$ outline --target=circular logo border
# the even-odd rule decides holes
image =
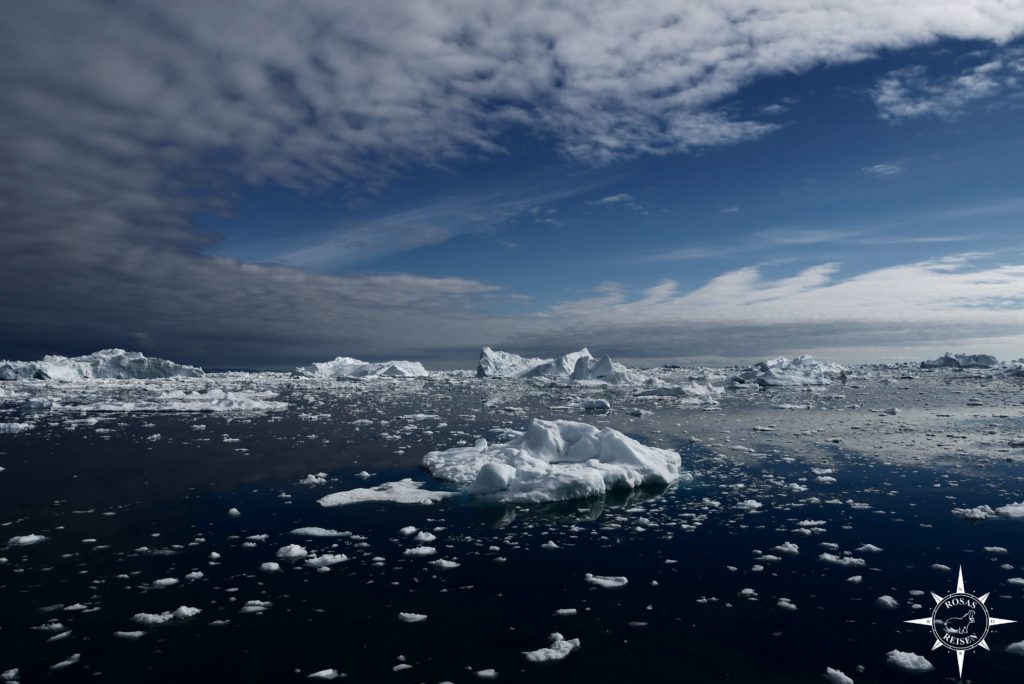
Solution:
[[[991,626],[990,621],[990,616],[987,607],[974,595],[964,592],[955,592],[944,597],[937,603],[933,611],[931,625],[933,633],[937,640],[941,642],[944,647],[956,651],[969,651],[975,649],[984,641],[988,634]],[[985,629],[981,636],[969,646],[963,646],[959,647],[951,645],[945,641],[936,626],[936,620],[939,609],[943,607],[947,601],[956,597],[961,597],[972,600],[980,607],[985,619]]]

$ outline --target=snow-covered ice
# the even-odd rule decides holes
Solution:
[[[318,503],[325,507],[340,506],[368,502],[390,502],[404,504],[418,504],[422,505],[433,504],[443,499],[458,495],[458,492],[430,490],[422,489],[425,483],[415,481],[410,478],[406,478],[399,481],[386,483],[370,488],[359,488],[330,494],[319,499]]]
[[[781,357],[760,362],[736,374],[733,378],[733,386],[755,383],[762,386],[790,386],[829,385],[834,378],[842,377],[846,369],[838,364],[819,361],[808,355],[802,355],[792,359]]]
[[[423,460],[424,467],[436,478],[465,486],[469,494],[489,497],[506,502],[535,503],[599,496],[610,490],[635,488],[645,485],[667,485],[680,478],[681,457],[674,451],[646,446],[611,428],[597,428],[589,424],[562,420],[551,421],[533,420],[524,434],[504,444],[461,447],[428,453]]]
[[[527,660],[535,663],[562,660],[575,650],[580,648],[580,639],[576,638],[570,639],[565,639],[561,633],[555,632],[550,635],[551,646],[531,651],[525,651],[524,654]]]

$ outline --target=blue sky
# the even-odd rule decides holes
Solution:
[[[19,10],[22,32],[7,43],[2,115],[24,141],[3,181],[25,199],[8,210],[8,289],[32,293],[4,305],[19,331],[0,353],[21,356],[115,344],[198,362],[279,367],[327,355],[402,356],[467,367],[481,343],[541,355],[586,345],[627,359],[726,362],[808,351],[847,361],[935,356],[948,347],[1024,357],[1023,231],[1024,11],[997,3],[795,3],[788,9],[759,2],[641,3],[642,9],[606,4],[512,2],[488,9],[439,0],[412,7],[400,3],[329,9],[313,3],[262,3],[246,20],[191,4],[136,13],[105,10],[107,21],[78,26],[54,4]],[[42,36],[67,38],[62,52],[36,54]],[[29,268],[66,274],[28,289]],[[308,35],[309,25],[341,18],[346,27]],[[54,101],[68,105],[71,121],[58,121],[48,112]]]

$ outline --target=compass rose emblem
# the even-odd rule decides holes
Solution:
[[[962,679],[965,654],[979,646],[990,651],[986,639],[991,627],[1013,623],[1017,620],[996,618],[991,616],[986,605],[989,592],[979,597],[965,591],[962,567],[958,571],[958,579],[955,592],[942,597],[932,591],[931,595],[936,604],[931,616],[904,621],[911,624],[930,626],[936,639],[932,651],[942,647],[956,652],[959,675]]]

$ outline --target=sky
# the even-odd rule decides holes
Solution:
[[[73,3],[39,0],[7,6],[0,27],[0,358],[27,359],[120,347],[208,367],[284,368],[339,356],[419,359],[431,367],[473,367],[481,345],[545,357],[584,347],[631,363],[738,363],[803,352],[848,363],[932,358],[946,351],[1024,356],[1024,0],[693,0],[689,1],[443,0],[180,2],[89,0]]]

